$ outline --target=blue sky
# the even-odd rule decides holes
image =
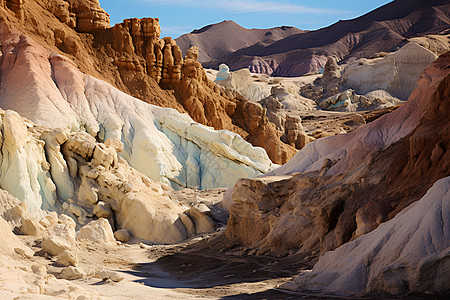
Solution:
[[[175,38],[183,34],[210,24],[216,23],[226,20],[232,20],[246,28],[268,28],[285,25],[292,26],[305,30],[314,30],[330,25],[340,20],[351,19],[362,15],[391,1],[387,0],[343,0],[339,1],[327,0],[306,1],[302,0],[284,0],[280,1],[270,0],[231,0],[225,1],[217,0],[100,0],[100,5],[111,15],[111,26],[126,18],[139,17],[137,18],[148,17],[159,18],[162,31],[161,37],[168,36]]]

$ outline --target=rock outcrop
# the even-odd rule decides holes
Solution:
[[[26,35],[33,38],[50,50],[68,55],[84,73],[106,81],[123,91],[148,103],[174,108],[183,113],[188,113],[195,121],[219,130],[230,130],[245,137],[257,135],[265,136],[269,139],[253,146],[267,147],[269,156],[274,163],[282,164],[296,152],[283,143],[270,122],[264,122],[264,127],[255,128],[264,132],[247,132],[235,124],[242,116],[234,112],[238,102],[247,101],[243,99],[236,99],[234,95],[224,92],[206,77],[203,69],[198,61],[198,53],[193,49],[183,58],[180,50],[175,41],[168,37],[159,39],[160,31],[158,18],[128,19],[110,28],[108,15],[100,8],[97,1],[52,1],[38,0],[24,2],[21,12],[25,14],[22,22],[10,18],[7,11],[2,12],[7,21],[3,29],[14,26]],[[10,33],[4,32],[5,37]],[[46,11],[53,12],[53,16]]]
[[[105,29],[110,27],[110,19],[108,14],[101,8],[98,0],[55,0],[57,1],[49,0],[44,0],[47,9],[51,12],[63,23],[79,32],[86,33],[92,33],[98,30]]]
[[[227,194],[225,206],[230,206],[230,217],[227,229],[227,236],[238,240],[261,253],[272,251],[285,254],[291,251],[308,251],[320,249],[324,253],[376,228],[380,224],[390,219],[411,203],[420,199],[433,184],[441,178],[448,176],[449,123],[445,115],[450,109],[446,100],[450,86],[450,53],[446,53],[426,69],[418,82],[418,86],[405,105],[393,112],[348,134],[318,140],[308,144],[288,163],[262,177],[253,179],[241,179]]]
[[[444,293],[450,291],[450,284],[448,280],[450,236],[450,176],[436,182],[419,201],[408,207],[391,220],[381,225],[373,231],[362,236],[355,240],[327,253],[321,257],[312,270],[301,273],[294,281],[297,286],[296,290],[304,290],[336,294],[353,295],[386,293],[394,295],[412,293]]]
[[[18,19],[22,20],[24,16],[23,8],[24,0],[3,0],[1,1],[0,2],[0,6],[4,8],[6,8],[12,11]]]
[[[223,87],[229,93],[237,93],[242,95],[252,103],[243,102],[238,104],[236,112],[240,115],[244,114],[244,119],[238,117],[235,124],[249,132],[261,132],[255,127],[248,127],[258,123],[261,128],[269,126],[264,124],[265,120],[261,115],[265,114],[269,122],[274,124],[278,135],[284,143],[292,147],[291,149],[301,149],[311,140],[304,131],[302,127],[300,118],[289,114],[288,110],[300,110],[305,111],[314,109],[316,105],[314,101],[302,97],[298,94],[299,90],[298,86],[294,83],[274,78],[270,80],[264,76],[253,74],[247,69],[232,72],[223,79],[217,79],[221,76],[218,72],[216,82]],[[262,144],[266,140],[270,140],[267,134],[257,138],[247,139],[253,144]],[[268,153],[273,153],[277,150],[272,143],[265,142]],[[223,70],[226,70],[225,65]]]
[[[342,84],[353,89],[359,94],[363,95],[376,90],[384,90],[393,96],[405,101],[415,88],[420,75],[429,64],[436,60],[438,56],[429,50],[413,42],[407,44],[397,51],[384,57],[370,60],[362,59],[346,67],[342,75]]]
[[[245,137],[257,135],[265,139],[247,139],[255,146],[265,147],[272,161],[276,163],[284,163],[293,155],[293,151],[283,144],[270,122],[263,122],[263,127],[259,126],[251,128],[244,127],[238,122],[243,116],[235,108],[242,102],[247,102],[246,100],[224,92],[208,79],[204,70],[198,60],[198,47],[191,47],[183,59],[180,49],[174,40],[169,37],[159,39],[160,31],[159,20],[151,18],[125,20],[123,24],[118,24],[108,31],[102,33],[94,47],[114,58],[114,62],[120,74],[120,79],[131,95],[147,101],[153,98],[154,81],[163,88],[174,90],[175,98],[170,105],[183,112],[187,111],[194,121],[213,127],[217,130],[226,129],[233,131]],[[265,118],[261,110],[260,117]]]
[[[9,222],[23,234],[42,237],[42,251],[55,257],[65,250],[72,250],[76,247],[75,228],[90,223],[88,227],[80,229],[79,239],[88,239],[95,238],[110,244],[115,243],[112,229],[127,229],[133,236],[160,243],[171,243],[183,240],[189,235],[186,226],[190,228],[191,222],[209,224],[209,229],[214,231],[214,223],[205,221],[206,216],[199,212],[191,213],[189,206],[182,205],[171,199],[168,193],[172,189],[166,185],[155,182],[129,166],[116,152],[123,149],[123,143],[110,137],[105,143],[99,143],[90,135],[84,132],[69,133],[60,129],[53,130],[34,125],[29,121],[22,119],[16,112],[7,111],[2,114],[2,152],[6,154],[1,161],[2,175],[2,187],[8,189],[24,202],[23,208],[18,200],[6,193],[0,212]],[[46,214],[42,209],[52,210],[72,216],[76,222],[64,215],[57,216],[55,212]],[[186,211],[189,216],[186,220],[179,216]],[[197,227],[202,232],[206,232],[206,225]],[[216,145],[217,151],[226,151],[227,149]],[[184,226],[183,220],[187,222]]]
[[[216,131],[196,123],[190,118],[171,109],[157,107],[138,100],[119,91],[106,83],[84,74],[77,70],[73,63],[65,57],[53,54],[35,43],[28,38],[16,36],[17,40],[4,43],[4,47],[16,51],[3,57],[2,70],[2,91],[0,95],[0,105],[4,108],[13,109],[33,121],[51,128],[66,128],[72,131],[87,131],[91,136],[105,142],[110,138],[116,138],[124,144],[120,155],[133,167],[155,180],[170,183],[175,187],[189,187],[202,188],[231,186],[237,177],[255,176],[272,168],[272,164],[263,149],[253,147],[236,134],[226,130]],[[54,136],[42,136],[46,143],[46,151],[58,153],[58,147],[68,139],[64,134],[55,132]],[[234,169],[236,173],[229,177],[216,173],[217,166]],[[39,161],[43,159],[42,150],[27,149],[22,151],[26,155],[36,155],[42,153],[33,160]],[[270,131],[262,130],[267,121],[261,122],[253,129],[270,136]],[[23,138],[16,141],[18,145],[9,148],[30,147],[34,144],[23,143]],[[264,119],[264,112],[261,108],[254,117]],[[61,178],[53,174],[56,178],[70,185],[70,180]],[[19,132],[6,143],[15,143]],[[51,193],[46,196],[51,204],[55,196]],[[12,121],[4,124],[17,127],[16,123]],[[63,158],[55,157],[54,163],[59,163]],[[21,199],[30,198],[11,192]],[[27,76],[22,75],[23,68],[28,69]],[[8,182],[0,178],[6,189]],[[60,169],[52,169],[51,173],[58,173]],[[279,150],[275,141],[273,151]],[[20,132],[26,132],[24,124]],[[11,186],[9,190],[16,188]]]
[[[329,56],[323,70],[323,77],[318,80],[320,85],[326,86],[328,90],[332,89],[334,84],[335,87],[336,86],[341,76],[341,69],[339,65],[338,66],[338,61],[336,57],[332,56]]]

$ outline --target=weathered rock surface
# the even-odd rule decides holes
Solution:
[[[123,280],[124,278],[125,277],[121,274],[117,272],[108,270],[101,270],[97,276],[103,280],[111,280],[115,282],[119,282]]]
[[[65,250],[58,254],[58,256],[56,262],[58,264],[67,267],[72,266],[76,267],[78,263],[78,261],[77,257],[74,252],[72,252],[68,250]]]
[[[450,267],[449,257],[450,237],[450,176],[436,182],[420,200],[405,209],[391,220],[381,225],[373,231],[361,236],[357,239],[325,254],[317,263],[312,271],[304,272],[293,280],[300,290],[317,291],[336,294],[355,295],[377,293],[401,294],[412,293],[424,293],[430,290],[437,293],[450,291],[449,275],[448,271]]]
[[[54,256],[65,250],[70,250],[76,248],[75,235],[75,227],[87,224],[95,218],[107,217],[111,223],[128,230],[137,237],[160,243],[169,243],[184,240],[187,236],[186,227],[179,218],[179,214],[187,210],[189,206],[182,206],[170,198],[167,192],[170,188],[155,182],[129,166],[116,152],[124,147],[121,142],[112,138],[108,139],[105,144],[97,143],[91,135],[81,132],[69,133],[65,130],[51,130],[37,126],[23,119],[13,111],[2,112],[3,153],[10,153],[8,159],[1,160],[3,187],[9,189],[24,201],[26,206],[19,205],[17,201],[6,193],[0,210],[13,227],[19,228],[22,233],[44,237],[42,244],[42,251]],[[64,215],[57,217],[55,213],[43,213],[42,208],[49,208],[72,216],[77,222]],[[109,243],[115,241],[110,227],[109,234],[101,239]],[[244,143],[240,149],[247,149],[251,152],[253,148],[241,139]],[[200,128],[190,134],[200,136],[205,132]],[[226,149],[216,144],[216,149],[227,155]],[[17,175],[21,179],[17,185]],[[175,122],[172,128],[178,128]],[[215,133],[207,129],[206,133]],[[31,214],[26,216],[25,210]]]
[[[363,59],[349,65],[342,74],[342,84],[353,89],[359,94],[363,95],[369,92],[377,90],[384,90],[394,97],[403,100],[407,99],[416,86],[416,83],[424,69],[431,63],[436,60],[438,56],[429,50],[413,42],[407,44],[397,51],[379,59],[365,60]]]
[[[43,252],[47,253],[53,256],[57,256],[62,252],[66,250],[74,250],[77,248],[76,239],[75,228],[74,224],[68,225],[70,224],[62,224],[62,223],[53,227],[50,234],[42,240],[41,244]]]
[[[24,16],[23,8],[24,2],[24,0],[3,0],[0,2],[0,6],[4,8],[6,8],[12,11],[18,19],[22,20]]]
[[[80,279],[84,277],[84,273],[82,269],[75,267],[71,266],[68,266],[63,269],[59,275],[59,277],[65,279],[69,280],[73,280]]]
[[[55,15],[61,22],[78,31],[84,33],[91,33],[101,29],[106,29],[110,27],[110,19],[108,14],[101,8],[98,0],[58,0],[54,1],[44,0],[44,3],[47,9]]]
[[[16,237],[13,233],[8,223],[0,216],[0,254],[5,254],[10,255],[16,253],[20,249],[23,254],[27,256],[32,256],[34,252]]]
[[[450,109],[446,100],[450,86],[450,53],[442,56],[423,73],[416,89],[406,104],[395,111],[346,135],[331,137],[312,142],[303,149],[287,164],[259,178],[240,180],[225,198],[224,206],[230,207],[230,218],[227,229],[227,237],[238,239],[245,245],[257,248],[259,254],[271,251],[286,253],[290,250],[309,251],[319,249],[324,253],[376,228],[380,224],[390,219],[411,203],[420,199],[438,179],[448,176],[449,125],[445,115]]]
[[[124,229],[121,229],[114,232],[114,237],[116,240],[121,242],[124,243],[128,242],[131,238],[131,236],[128,230]],[[186,223],[182,220],[184,225],[186,226]],[[187,230],[188,231],[189,231],[188,227]]]
[[[110,223],[104,218],[100,218],[100,219],[90,222],[84,226],[80,229],[76,236],[77,240],[81,240],[108,245],[115,245],[116,243]]]
[[[0,105],[5,108],[14,109],[22,115],[43,125],[53,128],[67,128],[73,131],[85,130],[94,137],[105,142],[110,138],[115,138],[124,144],[121,156],[134,167],[154,180],[169,182],[175,187],[189,187],[202,188],[232,186],[236,177],[255,176],[270,169],[272,164],[262,148],[254,148],[236,134],[228,131],[217,131],[195,123],[192,119],[173,110],[152,106],[122,93],[105,83],[83,74],[66,58],[51,53],[24,37],[8,46],[18,51],[8,57],[4,57],[3,62],[4,72]],[[41,163],[34,172],[42,173],[43,180],[47,180],[49,173],[56,179],[55,183],[67,186],[58,190],[59,196],[65,199],[70,197],[71,182],[64,170],[63,156],[59,155],[50,155],[50,164],[54,165],[50,172],[42,167],[46,163]],[[17,148],[28,155],[39,155],[32,160],[42,161],[44,152],[34,143],[20,143],[11,138],[6,141],[13,144],[9,148]],[[57,154],[60,146],[67,138],[67,134],[61,131],[55,132],[55,137],[46,133],[42,138],[46,141],[45,150]],[[235,170],[233,177],[224,177],[213,171],[216,165]],[[51,188],[52,182],[47,182],[48,190],[44,203],[50,203],[48,208],[54,206],[55,190]],[[27,197],[18,193],[22,190],[11,186],[10,191],[20,199],[41,197],[37,190]],[[259,109],[254,117],[262,120],[256,124],[255,130],[267,125],[263,110]],[[262,136],[251,137],[262,143],[272,133],[260,130]],[[28,78],[21,75],[22,67],[29,69]],[[27,93],[17,79],[17,77],[26,83]],[[9,125],[18,127],[14,122],[4,122],[5,126]],[[94,155],[106,155],[98,148]],[[6,187],[10,183],[4,178],[2,184]],[[25,134],[25,126],[21,126],[19,131]],[[35,149],[21,149],[20,147],[38,147]],[[12,177],[14,169],[26,166],[17,166],[10,171]],[[212,171],[199,173],[199,169]],[[12,114],[7,113],[7,118],[13,118]],[[277,152],[276,142],[272,151]]]
[[[338,84],[339,81],[341,76],[341,68],[338,64],[338,62],[337,58],[333,56],[329,56],[326,63],[324,67],[323,76],[318,81],[319,84],[327,87],[327,89],[331,89]]]

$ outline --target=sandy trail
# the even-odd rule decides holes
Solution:
[[[146,245],[136,241],[129,245],[108,246],[94,245],[90,243],[81,243],[78,255],[80,268],[91,270],[100,270],[104,268],[120,272],[126,277],[123,281],[116,283],[95,278],[75,280],[72,282],[88,291],[98,294],[100,298],[129,299],[295,299],[299,297],[289,295],[273,290],[276,286],[287,281],[300,269],[309,268],[315,256],[304,263],[299,263],[294,261],[306,261],[296,258],[277,258],[266,256],[254,256],[242,255],[242,248],[228,250],[224,244],[224,228],[221,228],[218,232],[193,238],[186,242],[175,245]],[[59,269],[53,266],[50,259],[39,257],[40,262],[48,265],[49,273],[58,273]]]

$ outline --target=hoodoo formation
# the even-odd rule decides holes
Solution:
[[[395,0],[354,20],[343,21],[319,30],[305,31],[289,26],[248,30],[231,21],[209,25],[175,39],[162,37],[158,16],[127,19],[111,27],[110,17],[97,0],[0,0],[0,295],[1,299],[278,299],[364,297],[384,299],[409,297],[446,299],[450,292],[450,101],[450,6],[447,1]]]

